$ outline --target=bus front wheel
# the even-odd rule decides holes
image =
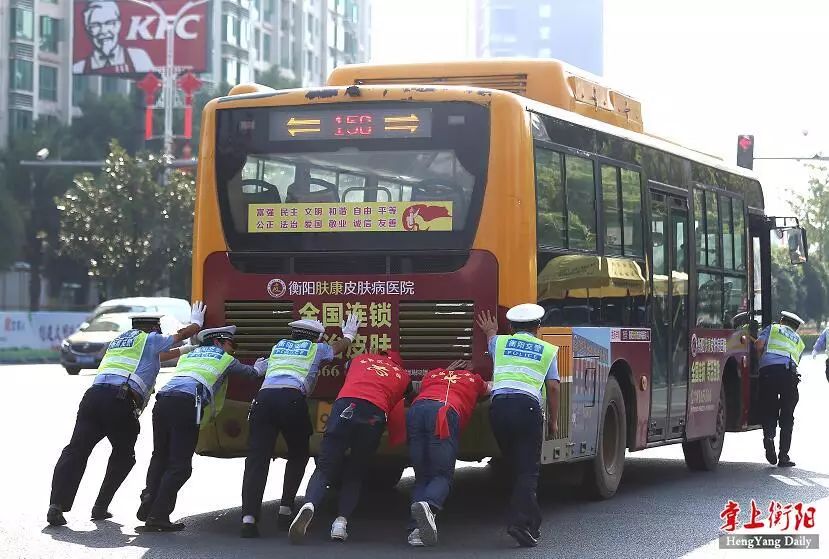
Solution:
[[[611,497],[616,493],[623,474],[627,432],[626,409],[622,391],[615,377],[609,376],[604,394],[596,457],[585,465],[584,490],[588,497],[596,499],[606,499]]]
[[[717,469],[723,448],[727,413],[726,406],[726,395],[724,386],[721,388],[714,436],[683,443],[682,446],[686,464],[689,469],[695,471],[712,471]]]

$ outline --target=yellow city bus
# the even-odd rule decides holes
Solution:
[[[280,91],[244,84],[206,106],[202,120],[194,232],[193,297],[208,303],[207,326],[237,324],[238,357],[250,361],[266,354],[297,317],[317,318],[327,326],[326,340],[340,336],[339,323],[348,312],[358,315],[364,325],[350,352],[322,369],[310,406],[315,430],[311,452],[317,449],[331,403],[343,381],[343,362],[359,352],[398,348],[414,378],[456,359],[470,359],[474,369],[489,380],[493,369],[483,333],[474,327],[473,316],[483,310],[495,311],[505,331],[505,310],[518,303],[537,302],[546,309],[541,336],[558,346],[562,385],[558,436],[545,433],[542,463],[583,462],[587,492],[604,498],[614,495],[622,475],[625,451],[681,442],[690,469],[715,469],[726,432],[756,427],[756,367],[749,349],[749,320],[770,323],[770,231],[788,232],[793,253],[805,247],[797,220],[765,217],[761,185],[750,174],[710,157],[645,133],[640,103],[579,71],[553,60],[497,60],[433,64],[344,66],[333,71],[326,87]],[[240,456],[246,449],[248,406],[258,383],[232,378],[225,408],[212,428],[203,431],[198,451],[209,456]],[[462,438],[459,459],[475,460],[498,455],[483,403]],[[374,483],[396,484],[405,463],[405,451],[382,447]]]

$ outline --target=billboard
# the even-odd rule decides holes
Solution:
[[[166,64],[166,42],[167,28],[166,17],[180,14],[175,25],[174,61],[177,66],[188,67],[197,72],[206,70],[207,56],[208,2],[185,9],[191,2],[187,0],[160,0],[140,3],[129,0],[74,0],[73,48],[73,74],[121,75],[141,75]]]

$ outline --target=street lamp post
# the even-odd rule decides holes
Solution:
[[[190,10],[209,1],[203,0],[189,1],[184,5],[173,15],[167,14],[158,5],[141,0],[128,0],[152,9],[159,15],[159,20],[164,22],[166,29],[166,47],[165,66],[161,70],[163,80],[164,102],[164,153],[169,156],[173,154],[173,116],[176,79],[178,72],[183,69],[175,66],[174,60],[176,27],[181,17]]]

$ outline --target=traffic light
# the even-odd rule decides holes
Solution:
[[[753,169],[754,155],[754,135],[738,135],[737,156],[737,166],[749,169]]]

